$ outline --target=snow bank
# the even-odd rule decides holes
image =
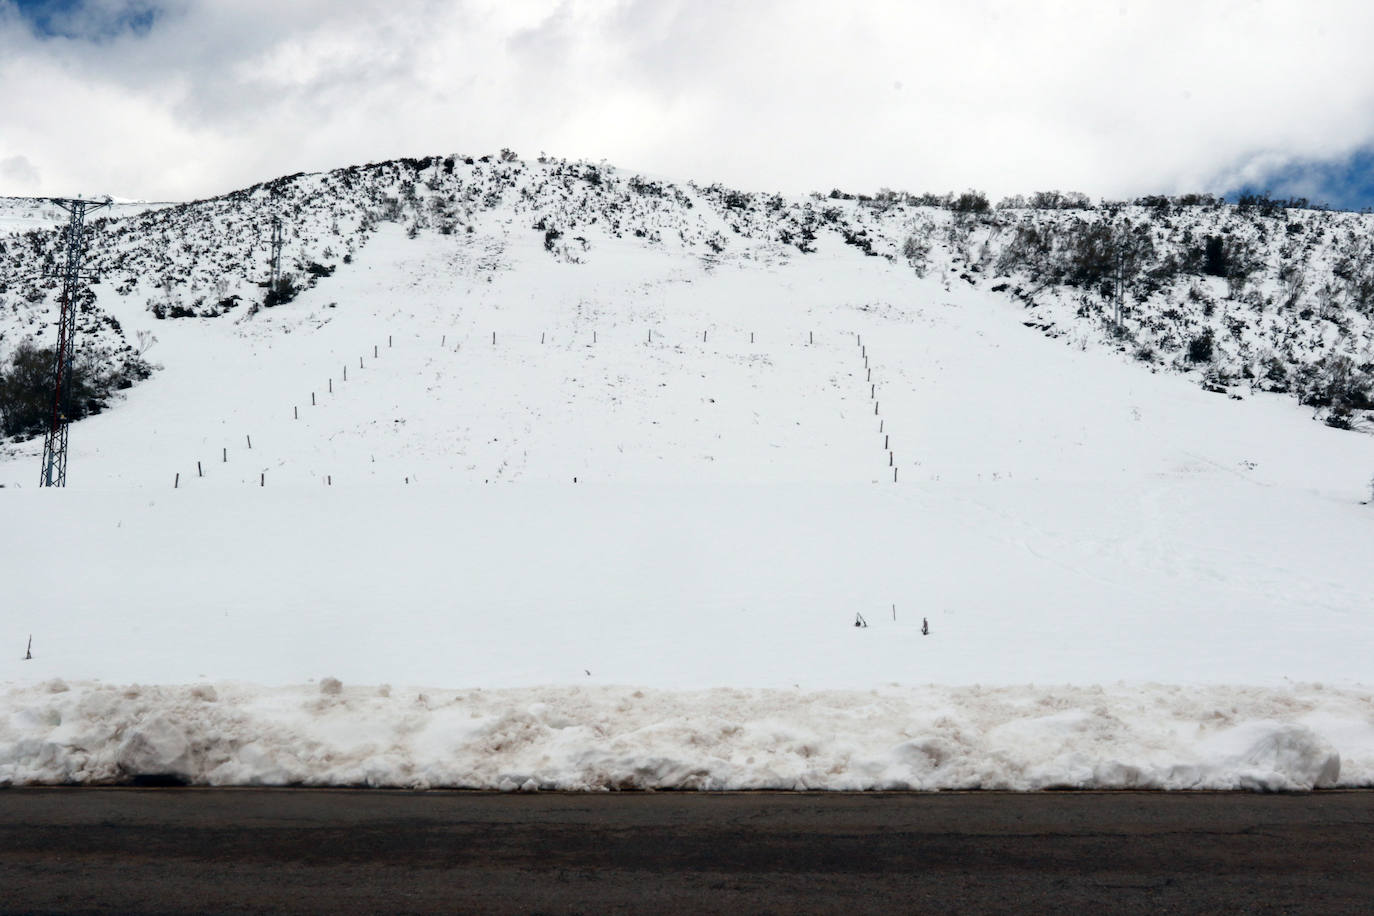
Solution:
[[[441,690],[349,686],[327,679],[307,686],[268,688],[232,683],[166,688],[52,681],[9,689],[0,700],[0,784],[106,783],[159,774],[202,785],[352,785],[516,790],[709,789],[887,790],[1097,788],[1298,790],[1374,785],[1374,693],[1304,684],[1280,688],[1143,686],[1083,687],[893,687],[869,691],[718,689],[693,692],[610,687]]]

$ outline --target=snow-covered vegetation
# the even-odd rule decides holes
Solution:
[[[980,194],[920,195],[885,190],[869,197],[835,191],[802,199],[650,178],[600,164],[554,160],[524,161],[507,150],[500,155],[424,157],[282,178],[210,200],[176,205],[125,205],[93,222],[88,264],[104,278],[83,308],[80,333],[102,361],[135,380],[143,373],[137,352],[112,314],[115,296],[143,305],[161,319],[251,313],[260,303],[286,301],[350,261],[384,223],[398,224],[412,238],[420,234],[540,238],[550,257],[573,263],[595,260],[602,244],[613,239],[696,256],[709,263],[788,261],[818,251],[824,238],[952,282],[969,283],[1022,304],[1027,324],[1077,345],[1106,340],[1150,366],[1192,373],[1212,388],[1291,392],[1333,426],[1361,426],[1374,400],[1374,217],[1299,207],[1262,198],[1231,205],[1203,194],[1094,205],[1082,195],[1045,192],[991,206]],[[49,277],[62,242],[51,205],[6,198],[0,230],[22,224],[21,215],[38,215],[39,228],[0,237],[0,358],[24,336],[42,335],[51,323],[59,283]],[[286,222],[283,290],[266,291],[268,238],[274,213]],[[500,251],[488,248],[479,267],[503,269]]]

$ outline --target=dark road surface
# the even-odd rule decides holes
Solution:
[[[0,910],[7,912],[605,913],[609,912],[830,913],[1374,913],[1374,792],[1324,792],[1302,795],[1156,793],[715,794],[514,795],[313,790],[47,789],[0,789]]]

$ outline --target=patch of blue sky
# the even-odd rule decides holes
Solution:
[[[1227,191],[1226,198],[1234,201],[1241,193],[1265,194],[1274,198],[1305,198],[1313,205],[1326,205],[1336,209],[1357,211],[1374,208],[1374,147],[1367,147],[1342,158],[1297,160],[1271,170],[1261,179]]]
[[[161,12],[159,4],[150,0],[123,0],[119,2],[103,2],[87,0],[0,0],[0,8],[7,5],[29,24],[37,36],[45,38],[57,37],[95,41],[107,40],[128,33],[144,35],[152,29]]]

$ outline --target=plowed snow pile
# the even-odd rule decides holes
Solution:
[[[1374,773],[1374,736],[1370,694],[1304,685],[1286,689],[1180,688],[1155,685],[1106,688],[891,688],[871,691],[715,690],[690,692],[594,687],[454,691],[349,687],[327,678],[317,686],[267,689],[236,684],[190,687],[119,687],[55,681],[5,694],[7,718],[0,733],[0,783],[106,782],[153,774],[209,785],[327,785],[598,790],[641,788],[734,789],[958,789],[1123,788],[1295,790],[1370,783]],[[1322,733],[1338,735],[1344,754]]]

